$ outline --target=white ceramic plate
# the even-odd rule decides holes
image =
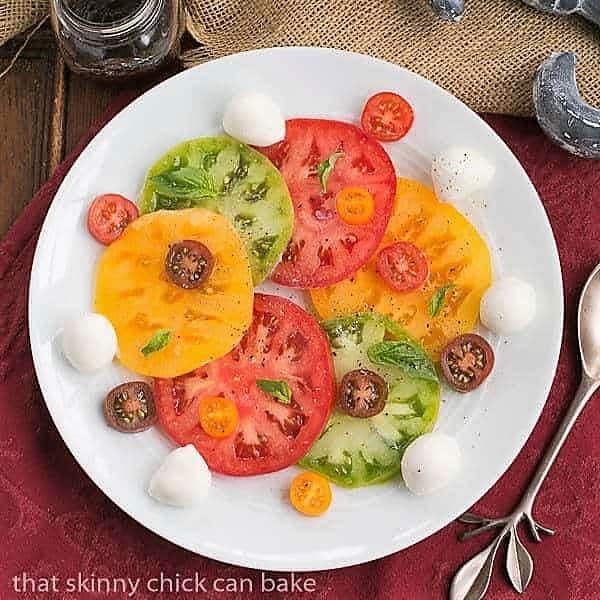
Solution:
[[[525,442],[541,412],[552,381],[560,345],[563,314],[561,274],[555,244],[547,218],[532,183],[508,148],[478,116],[443,90],[415,74],[374,58],[326,49],[291,48],[256,51],[224,58],[186,71],[151,90],[120,113],[92,141],[66,177],[50,209],[39,240],[31,278],[29,318],[33,356],[42,391],[55,424],[76,460],[104,493],[136,520],[161,536],[196,553],[238,565],[275,570],[320,570],[356,564],[406,548],[440,529],[480,498],[509,466]],[[357,121],[366,98],[380,90],[396,90],[409,100],[416,112],[415,125],[403,141],[386,146],[399,174],[427,181],[431,157],[448,144],[459,143],[474,146],[497,165],[496,178],[482,200],[476,199],[463,207],[489,241],[496,269],[524,278],[535,286],[540,304],[537,318],[526,332],[496,345],[497,367],[484,388],[464,397],[445,391],[438,428],[457,437],[464,454],[464,470],[454,485],[439,495],[425,498],[412,497],[398,481],[359,490],[334,489],[334,503],[326,515],[317,519],[301,517],[285,499],[294,468],[270,475],[239,479],[216,476],[209,498],[201,508],[181,510],[164,507],[149,498],[145,491],[150,476],[173,446],[157,429],[134,435],[122,435],[105,426],[100,408],[106,391],[126,378],[135,378],[117,364],[93,377],[80,375],[67,365],[60,352],[59,331],[68,316],[91,309],[94,267],[102,249],[88,234],[84,223],[91,198],[108,190],[135,198],[148,167],[166,150],[185,139],[219,133],[223,106],[236,91],[259,88],[276,98],[287,117],[315,116]]]

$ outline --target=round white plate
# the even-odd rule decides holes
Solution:
[[[135,519],[164,538],[197,553],[233,564],[272,570],[320,570],[361,563],[406,548],[442,528],[484,494],[505,471],[524,444],[542,410],[554,375],[560,343],[563,315],[561,274],[553,234],[533,185],[509,149],[482,120],[454,97],[417,75],[390,64],[364,56],[326,49],[285,48],[256,51],[227,57],[187,71],[157,86],[125,109],[102,130],[82,154],[65,179],[49,211],[38,244],[31,278],[29,319],[32,351],[42,391],[54,422],[76,460],[104,493]],[[156,429],[134,435],[122,435],[104,425],[101,407],[105,393],[124,379],[135,377],[117,365],[93,376],[82,376],[67,365],[60,351],[60,329],[68,316],[91,309],[94,268],[102,249],[86,231],[85,218],[91,198],[102,192],[118,192],[135,199],[147,168],[170,147],[186,139],[219,133],[223,106],[234,93],[249,89],[265,91],[279,102],[286,117],[319,116],[356,122],[366,98],[380,90],[395,90],[408,99],[417,113],[413,128],[402,141],[386,146],[399,174],[428,181],[431,157],[447,145],[458,143],[473,146],[495,163],[498,172],[484,199],[476,199],[463,207],[488,239],[497,270],[521,277],[535,285],[540,307],[535,321],[524,333],[497,344],[497,366],[487,385],[476,393],[460,396],[445,390],[438,428],[457,437],[464,454],[464,469],[453,487],[427,499],[411,496],[398,480],[383,485],[351,491],[335,487],[333,506],[321,519],[302,518],[285,499],[294,468],[266,476],[239,479],[217,476],[207,502],[197,509],[172,509],[156,503],[145,493],[150,476],[174,445]]]

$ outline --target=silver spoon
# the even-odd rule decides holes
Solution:
[[[600,263],[589,276],[581,294],[578,311],[578,326],[579,348],[583,367],[582,380],[573,400],[569,407],[559,428],[542,458],[528,487],[514,511],[508,517],[493,519],[478,516],[468,512],[459,517],[459,521],[479,526],[475,529],[464,533],[459,539],[463,540],[496,528],[502,528],[492,543],[462,566],[455,575],[450,588],[450,600],[480,600],[486,594],[490,581],[495,557],[502,542],[508,537],[506,567],[509,579],[517,592],[522,593],[527,587],[533,575],[533,559],[518,537],[517,528],[522,519],[527,522],[532,536],[537,543],[541,541],[540,534],[553,535],[554,531],[542,526],[533,519],[532,512],[534,501],[547,475],[576,420],[589,399],[600,386]]]

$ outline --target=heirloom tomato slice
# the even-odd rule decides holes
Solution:
[[[335,378],[327,337],[313,317],[297,305],[282,297],[258,294],[255,298],[253,323],[237,347],[226,356],[203,366],[182,377],[155,380],[155,393],[159,421],[168,435],[180,445],[194,444],[212,470],[225,474],[241,476],[272,472],[287,467],[303,457],[320,433],[330,414],[335,397]],[[220,397],[236,404],[238,418],[236,428],[227,437],[217,438],[203,430],[198,417],[203,403]],[[289,390],[290,394],[279,397],[265,392],[265,381]]]
[[[131,370],[142,375],[168,377],[184,374],[205,363],[227,354],[241,339],[252,320],[253,286],[249,262],[242,241],[229,221],[224,217],[201,207],[177,211],[160,211],[139,217],[126,228],[120,237],[105,250],[98,263],[95,292],[95,310],[110,320],[117,334],[120,361]],[[172,246],[183,240],[200,242],[210,250],[214,265],[208,279],[196,289],[184,289],[171,281],[164,265]],[[163,342],[159,344],[157,336],[163,337]]]
[[[260,149],[281,171],[289,188],[295,212],[295,223],[291,240],[272,276],[274,282],[291,287],[316,288],[331,285],[349,276],[364,264],[375,252],[384,234],[392,209],[396,186],[394,166],[379,142],[351,124],[323,119],[291,119],[286,123],[286,136],[283,141],[269,147]],[[348,213],[357,211],[355,205],[349,208],[347,198],[349,188],[357,198],[359,193],[372,200],[372,206],[361,206],[360,219]]]

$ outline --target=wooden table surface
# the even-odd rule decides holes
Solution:
[[[51,30],[44,27],[32,40],[9,73],[0,82],[0,214],[0,237],[4,234],[40,186],[46,181],[62,158],[103,111],[114,97],[126,89],[143,89],[149,85],[146,81],[115,85],[90,81],[69,72],[60,58]],[[23,39],[19,38],[0,47],[0,72],[8,65]]]

